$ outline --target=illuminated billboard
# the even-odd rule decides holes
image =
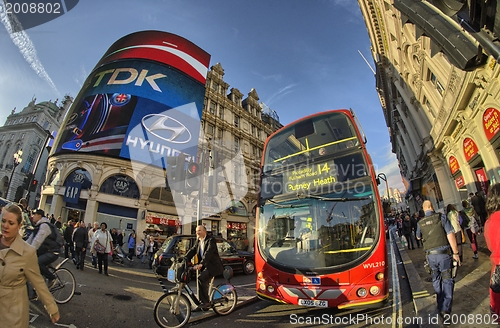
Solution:
[[[144,31],[131,34],[120,39],[110,47],[89,76],[68,113],[55,141],[52,154],[83,153],[123,158],[155,165],[161,167],[166,167],[164,157],[185,153],[188,161],[196,155],[200,130],[200,121],[205,91],[205,81],[209,63],[210,55],[186,39],[173,34],[157,31]]]

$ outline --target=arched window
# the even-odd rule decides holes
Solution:
[[[158,187],[154,189],[153,189],[149,196],[149,201],[165,203],[165,204],[175,206],[173,196],[170,190],[164,187]]]
[[[248,216],[248,214],[246,208],[242,202],[238,201],[231,201],[228,205],[227,210],[229,214],[234,215],[244,216]]]
[[[126,197],[131,198],[138,199],[140,195],[138,186],[135,181],[131,178],[125,175],[118,174],[110,177],[105,180],[101,186],[99,191],[104,193]]]
[[[55,170],[50,177],[48,181],[48,185],[50,186],[54,186],[58,184],[59,184],[60,178],[60,171],[57,169],[55,169]]]
[[[64,183],[65,187],[68,183],[75,184],[81,183],[81,189],[90,189],[92,185],[92,180],[89,172],[86,170],[82,168],[78,168],[70,173],[66,179]]]
[[[7,158],[7,154],[10,148],[11,144],[9,143],[7,143],[5,147],[5,149],[0,159],[0,167],[3,167],[5,159]]]

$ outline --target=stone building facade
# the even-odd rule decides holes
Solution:
[[[406,196],[410,210],[417,211],[425,199],[430,199],[436,208],[445,208],[449,203],[461,208],[461,200],[466,199],[470,192],[487,192],[489,184],[500,182],[499,160],[500,156],[500,92],[499,78],[500,68],[496,60],[496,45],[490,40],[478,38],[479,33],[469,33],[456,18],[460,13],[446,13],[428,1],[390,0],[358,0],[371,42],[371,48],[376,67],[376,86],[391,139],[392,149],[398,159],[401,174],[408,188]],[[474,16],[470,15],[469,24],[474,25]],[[475,11],[487,9],[478,6]]]
[[[64,115],[72,102],[72,97],[66,96],[60,104],[56,101],[46,101],[37,103],[35,98],[22,110],[18,112],[14,109],[7,118],[4,126],[0,128],[0,177],[0,196],[12,201],[17,201],[23,197],[29,197],[29,207],[35,207],[38,203],[40,196],[40,185],[44,182],[47,163],[48,152],[44,150],[48,139],[52,137],[52,132],[57,131],[61,125]],[[24,185],[25,178],[34,173],[31,183],[35,180],[42,183],[35,186],[33,191],[29,192]],[[22,162],[15,167],[14,163],[14,156],[20,149]]]

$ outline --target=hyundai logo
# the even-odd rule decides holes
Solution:
[[[188,128],[183,124],[177,120],[169,116],[158,114],[148,114],[142,118],[142,124],[147,131],[159,138],[168,142],[180,144],[187,143],[191,140],[191,134]]]

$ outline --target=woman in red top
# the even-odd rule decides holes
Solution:
[[[500,230],[500,184],[495,184],[490,189],[486,204],[486,209],[488,217],[484,227],[484,234],[486,243],[488,248],[491,252],[490,259],[492,266],[492,273],[497,265],[500,265],[500,238],[498,238],[498,233]],[[490,288],[490,307],[492,312],[500,316],[500,293],[495,293]]]

